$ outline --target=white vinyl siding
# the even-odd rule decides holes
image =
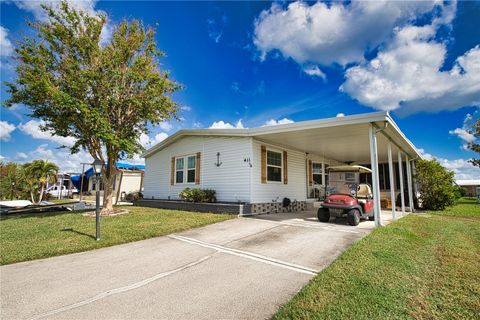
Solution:
[[[293,201],[305,201],[306,197],[306,176],[305,153],[288,149],[277,146],[264,143],[254,139],[252,148],[253,152],[252,159],[253,168],[252,175],[252,182],[251,203],[259,203],[277,201],[281,201],[285,197],[289,198]],[[273,150],[277,152],[287,151],[288,159],[287,165],[288,179],[288,184],[278,183],[261,183],[261,146],[266,145],[267,150]]]
[[[145,199],[179,199],[179,193],[186,187],[215,189],[217,201],[232,202],[249,202],[250,178],[250,165],[244,160],[250,156],[250,139],[241,137],[216,137],[188,136],[181,139],[145,159],[146,167],[145,171],[144,194]],[[200,184],[193,184],[187,183],[170,185],[171,167],[171,157],[192,156],[201,151],[200,168]],[[185,182],[188,174],[188,161],[185,157],[184,168]],[[221,166],[216,165],[218,151],[220,154],[219,159]]]

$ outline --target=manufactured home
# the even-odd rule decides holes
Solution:
[[[381,204],[395,211],[397,206],[402,210],[413,207],[412,199],[415,189],[412,172],[415,160],[422,157],[415,147],[400,130],[389,114],[385,112],[371,113],[247,129],[205,129],[181,130],[146,151],[145,160],[144,199],[153,201],[179,200],[179,194],[185,187],[215,189],[218,202],[246,204],[247,213],[277,212],[281,210],[283,199],[288,198],[300,210],[305,210],[309,203],[319,200],[329,179],[328,167],[345,164],[361,164],[372,168],[371,182],[376,202],[375,210],[379,214]]]

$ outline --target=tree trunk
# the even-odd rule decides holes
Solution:
[[[104,170],[103,179],[104,186],[103,195],[103,207],[101,213],[103,215],[107,215],[113,213],[113,198],[114,190],[113,190],[115,178],[116,168],[114,159],[109,159]]]
[[[32,203],[36,204],[35,203],[34,194],[34,191],[32,191],[30,192]]]
[[[39,197],[38,204],[42,201],[45,188],[45,186],[46,185],[42,184]]]

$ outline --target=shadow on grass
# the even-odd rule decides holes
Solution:
[[[72,211],[64,210],[62,211],[49,211],[43,212],[23,213],[1,214],[0,219],[1,220],[17,219],[26,218],[46,218],[60,215],[69,214],[79,214],[90,211],[92,210],[86,210]]]
[[[72,228],[67,228],[60,230],[63,232],[70,232],[85,236],[93,239],[96,240],[95,236],[79,231],[75,230]]]

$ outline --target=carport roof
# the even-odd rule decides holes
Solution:
[[[421,155],[415,147],[401,131],[388,112],[374,112],[348,116],[298,122],[280,125],[241,129],[189,129],[181,130],[146,151],[143,156],[148,157],[159,151],[185,136],[219,136],[242,137],[252,137],[261,141],[308,153],[319,155],[342,162],[365,163],[370,163],[369,137],[368,132],[372,123],[383,134],[377,134],[378,156],[380,161],[387,160],[387,144],[389,140],[393,143],[393,151],[401,150],[411,158],[421,158]]]

